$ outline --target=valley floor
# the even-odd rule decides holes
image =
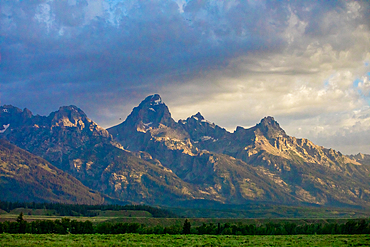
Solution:
[[[130,234],[108,235],[95,234],[93,235],[75,235],[71,234],[67,235],[47,234],[43,235],[19,234],[0,234],[0,246],[21,246],[25,247],[32,246],[362,246],[368,246],[370,242],[370,235],[366,234],[362,235],[299,235],[277,236],[248,236],[210,235],[148,235]]]

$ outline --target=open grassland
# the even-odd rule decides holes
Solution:
[[[56,216],[36,215],[24,215],[22,218],[28,222],[30,222],[38,220],[60,220],[63,218],[67,218],[72,220],[83,221],[90,221],[93,223],[97,223],[107,221],[114,220],[119,217],[114,217],[106,216],[108,217],[102,216],[91,217],[75,216]],[[19,215],[15,214],[4,214],[0,215],[0,222],[3,222],[8,221],[12,222],[16,221],[16,220]]]
[[[174,226],[172,225],[182,226],[184,222],[185,218],[153,218],[149,212],[145,211],[122,210],[118,211],[106,210],[108,211],[95,211],[99,213],[99,215],[93,217],[77,216],[58,216],[50,214],[52,210],[40,210],[20,209],[16,209],[8,213],[4,213],[0,214],[0,222],[8,221],[15,222],[20,212],[24,212],[23,219],[29,222],[37,220],[60,220],[63,218],[67,218],[71,220],[84,221],[91,221],[94,225],[103,222],[108,222],[113,224],[118,223],[134,223],[143,224],[149,227],[160,226],[165,227]],[[222,224],[228,223],[233,224],[252,224],[259,225],[269,223],[274,223],[278,224],[283,223],[293,223],[299,225],[318,223],[325,224],[337,223],[338,224],[343,224],[350,220],[349,218],[341,218],[321,219],[317,218],[309,219],[296,219],[298,218],[284,219],[280,218],[276,219],[261,218],[257,219],[252,219],[244,218],[240,219],[234,218],[189,218],[192,227],[197,227],[203,224],[208,224],[212,223],[216,225],[219,223]],[[362,219],[356,219],[356,218],[351,220],[358,221]]]
[[[149,218],[153,215],[146,211],[128,210],[120,210],[116,211],[112,210],[104,210],[106,211],[98,210],[91,210],[92,212],[96,212],[101,217],[137,217],[141,218],[144,217]]]
[[[134,218],[138,219],[143,218],[150,218],[153,216],[149,212],[145,211],[125,210],[116,210],[118,211],[108,210],[103,211],[99,210],[94,210],[98,215],[93,217],[75,216],[63,216],[55,215],[55,210],[33,209],[19,208],[12,210],[8,213],[6,211],[0,212],[0,222],[9,221],[15,221],[20,213],[23,212],[23,217],[27,222],[31,222],[37,220],[56,220],[64,218],[68,218],[72,220],[84,221],[88,220],[94,223],[104,222],[105,221],[119,221],[124,218]]]
[[[368,209],[350,208],[336,208],[312,206],[295,206],[273,205],[256,205],[252,204],[250,205],[219,205],[219,209],[216,210],[206,206],[201,208],[167,208],[172,212],[181,217],[192,218],[264,218],[268,219],[285,218],[303,218],[307,219],[322,218],[370,218],[370,212]]]
[[[299,225],[312,224],[316,223],[327,224],[335,223],[339,224],[343,224],[349,221],[350,219],[341,218],[323,219],[266,219],[265,218],[259,219],[250,219],[220,218],[188,218],[189,221],[193,227],[201,226],[203,223],[208,224],[212,223],[216,225],[219,223],[222,224],[228,223],[231,224],[237,224],[239,223],[244,224],[248,224],[261,225],[269,223],[279,224],[288,223],[293,223]],[[143,224],[151,227],[159,225],[165,227],[176,225],[183,225],[185,218],[145,218],[123,217],[117,217],[110,219],[106,220],[106,222],[115,223],[134,223]],[[362,219],[351,219],[355,221],[359,221]]]
[[[220,235],[216,236],[208,235],[144,235],[134,234],[102,235],[98,234],[90,235],[89,234],[83,235],[64,235],[48,234],[42,235],[20,234],[0,234],[0,246],[21,246],[25,247],[32,246],[369,246],[370,240],[370,235],[299,235],[277,236],[236,236]]]

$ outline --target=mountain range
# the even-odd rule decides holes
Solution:
[[[67,180],[64,184],[74,183],[79,193],[64,197],[52,196],[61,194],[58,190],[65,190],[50,184],[45,191],[40,189],[39,194],[31,198],[14,191],[14,200],[60,201],[93,204],[114,201],[172,206],[210,204],[237,204],[266,203],[292,205],[311,205],[357,207],[368,207],[370,203],[370,155],[361,154],[348,156],[334,150],[315,145],[310,141],[289,136],[272,117],[265,117],[255,126],[248,129],[237,127],[234,133],[208,121],[199,112],[185,120],[175,121],[166,105],[157,93],[145,98],[122,123],[107,129],[101,127],[86,116],[82,110],[75,106],[65,106],[47,116],[34,115],[27,109],[22,110],[10,105],[0,106],[0,138],[7,141],[0,142],[0,150],[8,150],[1,153],[0,160],[0,188],[19,188],[29,183],[36,189],[41,178],[36,171],[26,173],[24,166],[28,158],[33,163],[26,166],[43,171],[46,164],[53,171],[41,177],[46,181],[52,182],[59,176]],[[12,166],[4,157],[24,157],[20,159],[12,158]],[[5,189],[0,194],[1,198],[5,198]]]

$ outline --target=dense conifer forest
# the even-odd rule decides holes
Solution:
[[[97,210],[105,211],[108,210],[112,210],[116,211],[121,210],[148,211],[154,218],[173,218],[178,216],[175,214],[163,209],[158,208],[145,205],[88,205],[70,204],[50,203],[20,202],[10,202],[0,201],[0,209],[9,212],[14,209],[19,208],[38,209],[42,209],[55,210],[56,214],[60,216],[83,216],[90,217],[97,216],[98,214]]]
[[[94,224],[90,221],[83,221],[71,220],[67,218],[63,218],[60,220],[39,220],[28,222],[23,219],[23,214],[21,213],[15,222],[11,222],[7,221],[0,224],[0,233],[23,234],[23,233],[38,234],[91,234],[95,233],[102,234],[122,234],[127,233],[150,234],[177,234],[220,235],[285,235],[308,234],[370,234],[370,221],[365,219],[357,220],[350,220],[343,224],[331,223],[326,224],[316,223],[299,225],[292,223],[283,223],[249,224],[244,224],[240,223],[234,224],[227,223],[223,224],[206,224],[196,227],[191,227],[191,222],[186,218],[183,225],[174,225],[167,227],[160,226],[160,225],[149,227],[143,224],[133,223],[113,223],[105,222]]]

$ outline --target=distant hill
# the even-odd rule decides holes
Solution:
[[[45,160],[15,146],[4,140],[0,140],[0,196],[1,200],[13,201],[52,202],[67,203],[90,204],[100,204],[104,202],[103,198],[99,193],[92,191],[75,178],[52,165]]]

